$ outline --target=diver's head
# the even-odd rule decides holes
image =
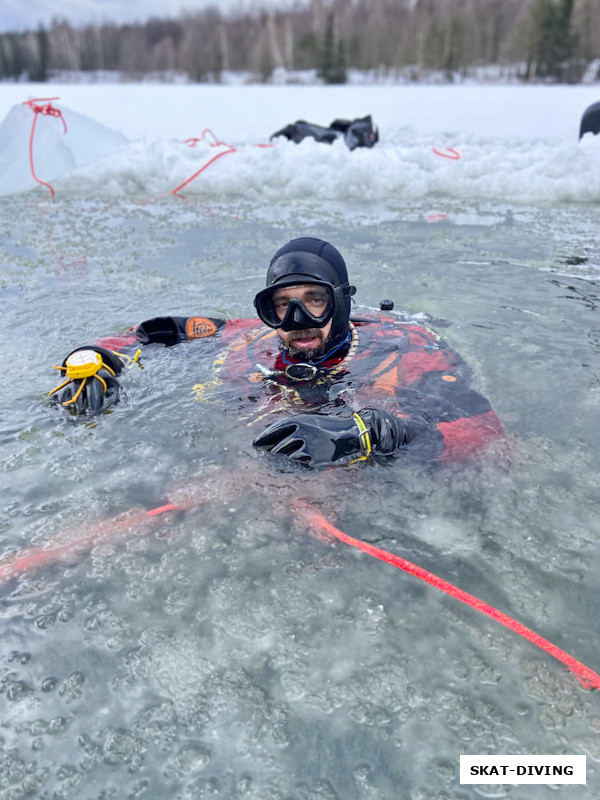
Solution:
[[[264,323],[276,329],[283,345],[293,356],[299,355],[308,360],[329,353],[345,341],[349,333],[350,299],[357,289],[349,284],[345,262],[338,250],[330,244],[320,239],[303,237],[291,241],[278,250],[271,261],[267,274],[266,288],[256,295],[254,302],[259,316]]]

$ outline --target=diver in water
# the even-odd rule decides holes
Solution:
[[[351,316],[351,297],[357,289],[349,283],[345,261],[337,249],[323,240],[307,237],[291,240],[276,252],[267,271],[266,287],[253,299],[259,319],[229,321],[204,317],[159,316],[141,323],[125,335],[110,337],[72,351],[59,368],[65,380],[49,394],[73,415],[96,415],[119,400],[119,375],[139,346],[154,343],[170,346],[202,339],[223,344],[215,358],[214,348],[203,351],[213,359],[214,380],[194,387],[198,399],[204,399],[223,384],[235,386],[240,403],[236,416],[258,431],[252,443],[257,447],[308,466],[363,460],[377,455],[430,460],[466,459],[503,438],[502,426],[487,400],[470,387],[471,372],[463,361],[433,332],[420,323],[384,313]]]

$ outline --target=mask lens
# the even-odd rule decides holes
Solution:
[[[267,325],[271,327],[278,327],[279,323],[279,320],[275,311],[272,299],[273,292],[271,288],[267,288],[256,295],[254,302],[258,314],[261,320]]]
[[[287,327],[294,317],[302,317],[308,324],[301,327],[322,327],[329,319],[334,308],[333,289],[329,284],[310,284],[303,292],[301,297],[291,296],[296,293],[287,288],[274,286],[270,287],[258,293],[255,299],[255,304],[259,316],[264,323],[274,328]]]
[[[284,320],[291,306],[295,305],[301,307],[304,313],[314,320],[320,320],[325,318],[331,307],[331,300],[329,292],[321,287],[315,287],[311,289],[301,298],[291,298],[285,293],[276,293],[273,297],[272,303],[273,303],[275,314],[280,321]]]

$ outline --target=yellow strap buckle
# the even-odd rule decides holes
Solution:
[[[132,367],[136,364],[138,365],[140,369],[144,369],[140,359],[141,353],[141,349],[138,349],[135,354],[133,358],[127,354],[116,351],[112,351],[117,357],[123,361],[123,363],[128,369]]]
[[[367,460],[371,453],[372,447],[370,433],[364,422],[358,413],[354,413],[353,418],[359,430],[359,440],[361,452],[361,456],[353,460],[351,463],[362,460]]]

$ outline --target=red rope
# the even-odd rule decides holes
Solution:
[[[30,133],[29,144],[29,160],[31,173],[35,181],[49,189],[53,198],[55,194],[54,188],[48,183],[40,179],[35,172],[33,156],[33,145],[34,137],[38,116],[40,114],[61,119],[63,126],[63,133],[66,134],[67,130],[67,125],[61,110],[51,105],[53,101],[60,99],[56,97],[53,98],[37,98],[26,101],[22,104],[29,106],[34,114]],[[45,105],[37,105],[41,102],[45,102]]]
[[[461,157],[460,153],[456,150],[452,148],[446,148],[446,152],[442,152],[434,147],[432,149],[435,154],[441,157],[453,160],[459,160]]]
[[[231,153],[236,152],[236,148],[222,141],[218,141],[214,133],[209,129],[205,129],[200,138],[193,137],[185,140],[183,144],[188,144],[189,147],[195,147],[198,142],[207,141],[211,147],[217,147],[222,146],[228,148],[217,154],[206,163],[198,170],[172,191],[171,194],[178,195],[179,191],[187,185],[216,161],[223,156]]]
[[[427,223],[433,223],[437,222],[446,221],[448,217],[445,212],[430,212],[425,215],[425,219]]]
[[[592,688],[600,689],[600,675],[549,641],[497,609],[430,572],[401,557],[349,536],[337,528],[325,518],[319,510],[313,507],[305,508],[306,518],[311,528],[326,532],[341,541],[393,566],[400,569],[429,584],[495,620],[551,655],[565,665],[575,676],[586,690]]]
[[[546,652],[562,663],[572,672],[583,687],[600,689],[600,675],[546,639],[499,610],[430,572],[399,556],[376,547],[366,542],[349,536],[329,522],[319,510],[303,503],[296,506],[296,511],[306,522],[314,533],[324,533],[410,574],[495,620]],[[120,529],[125,533],[152,517],[173,511],[180,512],[206,501],[210,498],[195,499],[190,498],[177,504],[171,503],[146,511],[133,511],[92,526],[75,541],[48,549],[38,546],[22,552],[11,562],[0,565],[0,581],[9,580],[22,572],[54,562],[90,548],[100,535]]]
[[[179,510],[178,507],[171,503],[170,503],[145,512],[148,517],[156,516],[165,513],[169,511],[174,511]]]
[[[98,540],[107,535],[113,538],[120,532],[126,534],[134,528],[142,526],[153,517],[172,511],[182,511],[195,505],[199,505],[201,501],[194,501],[190,500],[175,505],[171,503],[146,511],[133,509],[110,519],[96,523],[82,525],[78,532],[77,538],[62,544],[47,547],[43,546],[35,546],[19,552],[14,559],[5,563],[0,563],[0,583],[10,580],[20,574],[65,559],[70,559],[76,554],[91,549]]]

